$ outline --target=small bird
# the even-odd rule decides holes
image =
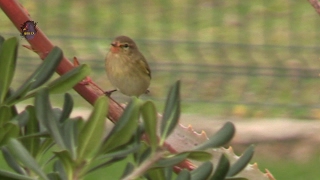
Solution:
[[[151,76],[151,72],[148,64],[145,58],[139,50],[135,42],[130,38],[126,36],[117,36],[111,44],[110,50],[107,55],[105,59],[105,67],[107,75],[112,85],[115,86],[116,90],[107,91],[106,94],[110,96],[112,92],[118,90],[125,95],[130,96],[134,96],[138,97],[142,94],[148,92],[148,88],[150,84]]]

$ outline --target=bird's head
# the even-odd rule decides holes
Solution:
[[[111,44],[111,46],[110,50],[112,53],[116,53],[131,54],[133,52],[138,50],[138,49],[134,41],[130,38],[126,36],[119,36],[115,38]]]

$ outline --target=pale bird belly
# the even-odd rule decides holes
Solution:
[[[143,78],[135,78],[131,76],[126,76],[123,78],[118,80],[121,82],[117,82],[117,87],[121,93],[122,93],[129,96],[139,96],[144,93],[145,93],[151,81]]]
[[[144,93],[145,93],[150,84],[150,78],[146,75],[139,74],[142,72],[137,72],[136,69],[124,68],[126,66],[120,66],[122,67],[116,66],[110,66],[112,67],[109,72],[107,72],[109,79],[114,86],[122,93],[129,96],[139,96]],[[118,68],[122,68],[121,70]]]

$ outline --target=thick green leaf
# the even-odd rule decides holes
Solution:
[[[54,47],[49,53],[46,57],[43,62],[43,66],[42,64],[39,69],[36,70],[36,75],[35,73],[34,81],[31,86],[31,90],[36,88],[42,85],[48,81],[52,76],[56,70],[62,59],[63,54],[61,49],[58,47]]]
[[[147,148],[143,150],[145,151],[142,151],[138,157],[137,155],[135,161],[137,165],[139,165],[143,162],[148,158],[149,158],[152,152],[150,147]]]
[[[205,180],[209,178],[213,170],[213,164],[209,161],[206,162],[202,164],[196,169],[192,171],[191,172],[191,179],[194,180]]]
[[[1,149],[3,156],[3,157],[10,168],[11,168],[16,172],[23,175],[27,175],[27,174],[23,168],[24,167],[21,167],[17,161],[11,154],[6,147],[2,147]]]
[[[9,139],[12,138],[18,137],[19,133],[19,126],[17,124],[10,122],[9,122],[5,124],[1,127],[0,128],[0,146],[3,146],[1,145],[6,144]]]
[[[13,117],[18,115],[19,114],[17,109],[16,105],[10,105],[11,109],[11,113]],[[9,92],[8,94],[10,94],[11,90],[11,88]]]
[[[36,117],[35,107],[33,106],[27,106],[26,109],[29,115],[29,120],[24,130],[24,135],[27,136],[28,136],[40,133],[40,127]],[[39,150],[40,144],[40,137],[33,137],[35,138],[30,138],[22,139],[21,141],[22,143],[25,147],[31,154],[35,158]]]
[[[153,169],[149,169],[147,172],[147,175],[148,179],[155,180],[160,180],[171,179],[171,177],[166,177],[165,175],[164,168],[151,168]]]
[[[72,158],[75,159],[77,158],[77,154],[76,151],[77,145],[76,138],[79,134],[77,130],[79,121],[77,120],[73,120],[69,119],[65,121],[62,127],[63,137],[66,147],[71,154]]]
[[[12,95],[11,95],[7,98],[6,99],[5,103],[9,105],[17,104],[19,102],[25,99],[27,99],[31,97],[32,96],[28,97],[25,97],[25,93],[26,95],[30,89],[31,85],[32,85],[33,81],[26,81],[18,90],[13,92]],[[33,94],[32,98],[34,96]]]
[[[9,171],[3,170],[0,169],[0,179],[9,180],[36,180],[39,178],[33,178],[26,176],[14,173]]]
[[[0,49],[3,44],[5,40],[1,35],[0,38]]]
[[[183,171],[180,171],[179,175],[177,176],[176,180],[191,180],[191,175],[189,171],[185,169],[181,170]]]
[[[194,150],[206,150],[204,149],[219,147],[225,144],[231,140],[234,135],[235,131],[235,128],[233,124],[234,123],[228,122],[226,123],[225,123],[223,127],[214,135],[208,140],[202,144],[199,144],[201,145],[195,147]]]
[[[78,82],[85,78],[90,72],[90,68],[86,65],[80,65],[61,76],[50,83],[47,86],[50,91],[50,93],[62,93],[70,89],[75,86]],[[39,74],[40,73],[35,73],[38,71],[42,72],[42,70],[47,68],[50,64],[46,66],[45,61],[42,66],[39,67],[34,74],[30,76],[26,82],[5,102],[9,104],[16,103],[16,101],[21,101],[29,98],[34,97],[37,92],[43,89],[44,88],[39,87],[41,85],[45,82],[42,81],[46,81],[49,79],[43,79],[37,80],[36,78]],[[35,89],[35,85],[39,88]],[[42,84],[39,85],[38,83],[42,83]],[[31,91],[29,90],[34,89]],[[26,95],[24,94],[29,93]]]
[[[50,180],[63,180],[60,176],[60,174],[56,172],[50,172],[52,173],[48,173],[47,176]]]
[[[55,144],[51,138],[46,138],[45,140],[41,142],[38,152],[37,157],[41,157],[42,156]]]
[[[88,174],[96,170],[101,170],[101,169],[114,164],[115,163],[122,160],[126,158],[127,157],[112,157],[114,158],[109,159],[111,158],[106,159],[102,162],[99,163],[86,172],[86,174]]]
[[[157,167],[164,167],[173,166],[181,162],[186,159],[187,159],[187,158],[189,154],[190,153],[179,153],[181,154],[171,155],[169,156],[161,159],[154,165]]]
[[[47,180],[48,180],[47,176],[46,175],[42,170],[40,166],[38,165],[36,161],[29,153],[19,141],[15,139],[10,139],[8,142],[8,148],[14,157],[18,160],[28,168],[30,169],[35,173],[39,175],[42,179]]]
[[[132,143],[133,144],[122,146],[121,146],[113,152],[100,156],[96,159],[100,160],[103,159],[118,158],[125,157],[130,154],[139,150],[140,146],[140,144]]]
[[[20,127],[22,127],[26,126],[29,120],[29,115],[28,111],[25,110],[23,111],[14,118],[13,120],[17,121]]]
[[[175,170],[171,167],[166,167],[162,168],[164,172],[164,174],[166,178],[164,179],[172,179],[172,174],[174,173],[173,170]]]
[[[133,164],[129,162],[130,163],[127,163],[126,167],[122,175],[121,179],[123,179],[128,175],[134,170],[134,165]]]
[[[62,112],[60,118],[59,117],[59,122],[61,122],[61,123],[65,121],[67,119],[68,119],[72,111],[74,103],[72,98],[70,94],[68,93],[67,92],[64,96],[64,102]]]
[[[58,161],[55,161],[53,166],[54,172],[57,172],[61,178],[63,180],[68,180],[71,178],[69,177],[68,177],[66,173],[63,165],[61,161],[60,160],[56,160]]]
[[[39,121],[44,125],[51,135],[52,137],[55,141],[62,149],[66,149],[62,135],[62,131],[57,118],[54,114],[51,105],[49,101],[49,95],[48,90],[49,89],[45,88],[42,90],[36,95],[35,100],[36,116]]]
[[[54,47],[47,56],[39,67],[34,71],[32,75],[30,75],[28,79],[20,86],[16,92],[15,92],[7,99],[6,103],[13,103],[15,100],[20,99],[26,99],[35,95],[35,93],[34,92],[31,96],[29,95],[28,97],[24,97],[26,93],[27,93],[31,90],[36,88],[42,85],[50,79],[54,73],[56,68],[59,64],[62,58],[62,52],[60,48],[56,47]]]
[[[135,141],[131,143],[134,143],[139,144],[143,141],[141,141],[142,137],[143,136],[145,135],[145,131],[144,124],[143,124],[139,122],[138,126],[135,132],[131,141]]]
[[[66,150],[61,150],[63,151],[55,152],[54,152],[55,154],[59,159],[64,168],[63,168],[68,178],[68,179],[72,179],[72,175],[73,175],[75,169],[74,166],[74,161],[73,161],[71,156],[69,152]],[[78,173],[80,173],[79,171]]]
[[[43,132],[36,133],[28,135],[19,136],[18,138],[21,142],[22,141],[26,139],[33,138],[49,138],[50,136],[50,135],[47,131],[43,131]]]
[[[167,97],[165,108],[163,115],[163,117],[161,123],[161,130],[160,128],[161,136],[160,145],[162,145],[167,137],[168,137],[173,130],[177,124],[179,119],[180,113],[180,81],[177,81],[170,89],[169,93]]]
[[[181,157],[185,157],[185,159],[190,159],[198,161],[206,161],[211,159],[212,158],[212,154],[209,153],[204,151],[184,151],[186,152],[182,152],[174,155],[170,157],[169,155],[169,159],[174,157],[175,159],[177,156],[179,160],[180,158]],[[166,160],[167,159],[164,159],[160,161]]]
[[[223,153],[220,158],[219,162],[212,177],[211,176],[211,180],[221,180],[225,179],[226,176],[228,172],[230,166],[229,161],[225,156]]]
[[[9,106],[7,106],[3,105],[5,106],[0,106],[0,127],[4,126],[2,125],[4,124],[10,120],[11,120],[12,116],[11,109]]]
[[[146,133],[151,147],[153,151],[155,151],[157,147],[158,141],[157,132],[157,112],[154,103],[153,103],[150,101],[146,101],[141,107],[141,113],[143,118],[145,130]]]
[[[74,87],[77,83],[84,79],[84,78],[90,74],[90,69],[88,65],[84,64],[81,65],[69,71],[50,83],[49,82],[48,87],[50,91],[50,93],[62,93],[67,91]]]
[[[4,41],[4,42],[0,48],[0,105],[2,104],[11,84],[15,70],[16,64],[17,54],[18,40],[16,37],[12,37]]]
[[[150,146],[146,143],[148,142],[142,141],[141,140],[140,138],[141,143],[140,141],[140,143],[138,143],[140,148],[134,153],[133,154],[133,160],[137,165],[144,161],[145,160],[144,157],[141,156],[144,156],[146,151],[149,152],[150,155],[151,150]],[[119,148],[121,148],[120,146]]]
[[[64,131],[63,136],[66,141],[65,141],[68,148],[71,150],[70,148],[72,148],[72,152],[76,155],[77,152],[76,149],[73,149],[74,148],[78,147],[79,140],[79,133],[84,126],[86,122],[82,117],[77,117],[73,118],[69,118],[63,123],[63,127]],[[70,130],[70,132],[68,132],[66,131]],[[69,136],[68,138],[65,136]]]
[[[254,153],[254,147],[252,144],[251,146],[247,148],[243,155],[232,165],[227,174],[228,178],[229,177],[233,176],[237,174],[247,166],[251,159]]]
[[[57,120],[58,118],[58,121],[60,118],[62,113],[62,109],[60,108],[52,108],[53,113]],[[61,123],[60,122],[60,120],[59,123],[60,124],[63,124]]]
[[[90,173],[96,170],[98,170],[104,167],[112,165],[112,164],[121,160],[125,158],[130,154],[138,150],[140,146],[139,144],[134,144],[124,149],[103,155],[96,158],[96,161],[99,161],[99,163],[90,169],[87,173]]]
[[[78,158],[80,159],[84,159],[92,157],[93,153],[95,153],[97,149],[100,145],[102,143],[102,139],[104,134],[107,109],[107,98],[104,96],[100,96],[96,101],[94,105],[93,111],[90,116],[88,120],[80,131],[78,141],[78,149],[77,147],[78,154]]]
[[[122,115],[111,131],[108,135],[106,139],[105,139],[101,149],[103,153],[108,153],[117,148],[129,142],[132,137],[133,137],[138,126],[139,112],[140,107],[139,106],[138,100],[134,97],[133,97],[129,104],[126,107]]]
[[[229,177],[225,178],[225,180],[249,180],[247,178],[237,177]]]
[[[212,159],[212,154],[204,151],[188,151],[183,153],[188,153],[188,157],[186,158],[199,161],[206,161]]]

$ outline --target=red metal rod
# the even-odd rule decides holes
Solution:
[[[25,22],[29,20],[32,21],[31,17],[28,14],[27,10],[19,3],[15,0],[0,0],[0,7],[9,18],[21,34],[21,30],[20,26]],[[33,50],[38,53],[41,59],[44,59],[54,46],[51,42],[42,31],[38,25],[37,28],[37,32],[34,38],[27,40],[30,44]],[[87,84],[77,84],[74,88],[83,98],[91,104],[95,104],[94,103],[98,97],[104,95],[104,92],[99,88],[92,82]],[[114,122],[118,120],[121,115],[124,109],[117,104],[111,98],[109,102],[109,107],[108,118]],[[56,70],[57,73],[61,75],[71,70],[74,66],[67,58],[63,56],[63,58]]]

